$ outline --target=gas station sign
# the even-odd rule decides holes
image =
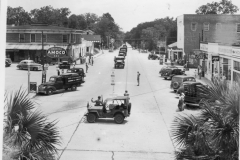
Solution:
[[[53,58],[57,58],[66,56],[66,50],[60,47],[52,47],[48,49],[47,52],[47,56]]]

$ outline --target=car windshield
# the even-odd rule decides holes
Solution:
[[[191,81],[196,82],[196,79],[193,77],[187,77],[189,78],[185,78],[184,77],[183,82],[186,81]]]
[[[50,77],[49,82],[55,82],[56,80],[56,78],[54,77]]]

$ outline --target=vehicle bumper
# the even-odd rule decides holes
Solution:
[[[185,102],[186,105],[195,106],[195,107],[199,107],[199,104],[195,103],[193,103]]]
[[[46,91],[41,90],[39,91],[38,92],[38,93],[42,93],[46,94]]]

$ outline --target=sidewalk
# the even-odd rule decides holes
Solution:
[[[196,81],[206,85],[208,85],[212,83],[210,80],[204,77],[200,77],[202,78],[200,80],[199,75],[196,76]],[[185,71],[185,72],[188,76],[192,76],[195,77],[195,70],[198,70],[196,69],[189,69],[189,71]]]
[[[100,50],[100,52],[99,53],[94,55],[95,56],[92,56],[94,59],[100,56],[105,53],[106,53],[107,50]],[[84,63],[80,64],[76,64],[75,66],[82,66],[86,64]],[[86,60],[87,60],[87,59],[86,58]]]

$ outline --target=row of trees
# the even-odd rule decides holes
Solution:
[[[56,8],[56,9],[51,6],[46,6],[39,9],[34,9],[29,12],[27,12],[21,7],[11,8],[13,7],[8,6],[7,13],[7,24],[9,25],[13,24],[18,25],[25,25],[35,23],[46,23],[50,25],[56,25],[75,29],[84,30],[89,29],[95,32],[95,34],[101,35],[104,45],[107,46],[107,41],[108,43],[107,37],[111,37],[115,39],[123,39],[124,34],[118,24],[115,22],[113,17],[108,13],[106,13],[101,16],[99,16],[93,13],[88,13],[76,15],[77,14],[71,14],[71,11],[67,8],[59,8],[61,9]]]
[[[157,49],[157,45],[158,41],[167,41],[167,45],[177,41],[177,23],[176,19],[175,19],[167,17],[165,18],[157,19],[153,21],[149,22],[142,23],[133,28],[131,31],[126,33],[125,36],[125,40],[129,43],[133,45],[131,46],[143,48],[151,51]]]

